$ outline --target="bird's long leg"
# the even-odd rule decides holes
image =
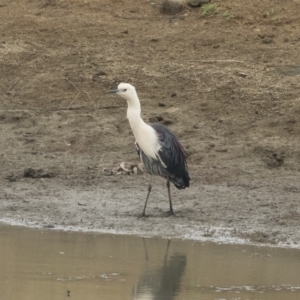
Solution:
[[[176,216],[174,212],[172,207],[172,203],[170,189],[170,183],[169,178],[167,178],[167,182],[168,194],[169,199],[170,209],[167,213],[167,216],[172,216],[170,215]]]
[[[139,218],[143,218],[148,216],[147,214],[146,216],[146,212],[145,214],[147,204],[150,194],[152,188],[151,181],[151,173],[149,176],[149,180],[148,191],[144,207],[143,211],[141,215],[139,215]]]

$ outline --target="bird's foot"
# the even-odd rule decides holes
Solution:
[[[167,212],[166,213],[166,217],[168,217],[172,216],[177,217],[177,215],[173,212],[175,211],[171,210]]]
[[[138,215],[138,218],[141,218],[139,219],[144,218],[142,219],[147,218],[150,216],[148,215],[144,212],[142,214]]]

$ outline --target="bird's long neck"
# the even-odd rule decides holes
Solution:
[[[156,159],[158,152],[161,147],[159,142],[155,131],[152,127],[145,123],[141,117],[141,109],[140,102],[135,92],[135,95],[131,95],[130,99],[127,99],[128,104],[127,117],[129,121],[131,127],[137,143],[143,152],[150,158]]]
[[[131,127],[134,132],[135,132],[135,130],[145,124],[143,120],[140,115],[141,115],[141,109],[140,102],[136,94],[129,100],[127,100],[128,106],[127,113],[127,117],[129,121]]]

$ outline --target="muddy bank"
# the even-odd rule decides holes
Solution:
[[[42,178],[34,179],[22,178],[14,182],[7,183],[1,190],[0,221],[12,224],[43,228],[82,231],[93,231],[103,233],[129,234],[147,236],[157,236],[229,243],[245,243],[300,248],[300,235],[297,211],[298,193],[296,179],[294,183],[287,173],[282,172],[278,178],[272,178],[271,182],[267,173],[263,183],[259,177],[254,178],[248,174],[216,184],[204,182],[202,176],[210,176],[205,169],[192,169],[191,173],[193,180],[190,188],[180,192],[172,188],[174,207],[177,217],[166,217],[165,213],[168,209],[167,192],[164,181],[159,178],[154,179],[154,188],[150,200],[147,212],[149,217],[141,220],[137,216],[141,213],[146,195],[148,175],[132,175],[100,176],[94,179],[100,184],[78,184],[74,187],[74,181],[82,181],[74,179],[68,186],[65,179],[60,181],[54,178]],[[223,179],[227,178],[223,170],[215,170]],[[283,186],[282,177],[286,180]]]
[[[123,1],[122,5],[109,1],[60,1],[17,1],[5,1],[0,6],[2,40],[0,46],[0,68],[3,75],[0,79],[0,139],[0,219],[5,222],[32,226],[90,230],[131,234],[279,245],[299,247],[300,236],[299,211],[300,176],[299,111],[299,3],[293,1],[276,3],[268,1],[254,5],[248,1],[213,1],[215,8],[204,15],[201,8],[194,9],[187,7],[178,17],[161,15],[157,6],[147,2],[137,5],[132,1]],[[192,180],[190,188],[183,191],[172,190],[177,218],[164,218],[168,205],[165,181],[156,178],[148,209],[149,219],[141,220],[135,217],[141,212],[146,194],[148,178],[146,174],[128,175],[118,170],[122,162],[138,165],[133,137],[126,118],[126,103],[119,98],[106,95],[106,91],[117,86],[120,81],[131,83],[136,87],[141,100],[143,117],[147,122],[155,120],[167,124],[178,136],[189,153],[188,161]]]

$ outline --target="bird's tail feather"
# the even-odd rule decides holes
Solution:
[[[177,176],[171,177],[169,178],[172,183],[174,184],[177,189],[186,189],[184,188],[189,187],[189,183],[190,179],[188,172],[187,171],[181,176]]]

